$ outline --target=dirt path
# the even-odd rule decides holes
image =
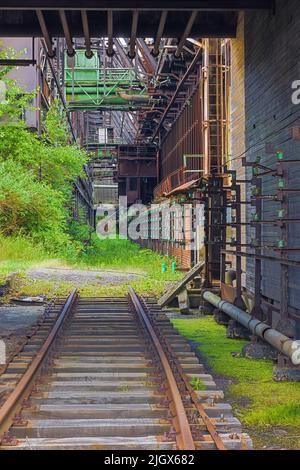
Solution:
[[[89,283],[94,284],[99,284],[103,285],[116,284],[116,285],[140,279],[143,275],[134,273],[130,273],[119,271],[95,270],[85,270],[61,268],[37,268],[35,269],[29,269],[26,273],[28,278],[35,280],[58,281],[74,283],[74,287],[80,287],[81,285],[85,285]]]

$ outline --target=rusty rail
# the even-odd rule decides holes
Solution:
[[[5,435],[13,423],[14,417],[18,414],[22,407],[23,400],[28,398],[33,387],[38,374],[40,371],[47,358],[51,348],[66,318],[72,310],[72,309],[77,297],[77,291],[75,288],[68,298],[61,312],[55,322],[46,340],[13,391],[0,408],[0,445],[5,437]]]
[[[146,313],[144,308],[134,290],[130,286],[129,295],[136,312],[143,323],[154,345],[160,359],[163,369],[165,373],[175,411],[175,424],[177,445],[179,450],[195,450],[195,446],[191,430],[186,413],[178,387],[167,357]]]
[[[203,406],[200,402],[184,370],[179,361],[178,356],[171,346],[169,345],[167,340],[164,337],[163,341],[165,348],[170,355],[175,366],[191,398],[192,402],[197,410],[214,442],[218,450],[227,450],[225,446],[223,441],[219,435],[214,424],[207,414]]]
[[[163,357],[162,364],[164,368],[173,398],[174,404],[177,412],[176,404],[180,403],[180,407],[184,408],[179,390],[172,369],[169,364],[169,360],[167,355],[169,355],[172,360],[172,364],[174,364],[179,375],[183,382],[192,402],[208,431],[218,450],[227,450],[222,439],[219,435],[213,422],[207,414],[203,406],[200,402],[185,372],[181,365],[176,353],[165,338],[160,339],[160,335],[159,331],[156,333],[154,328],[151,323],[153,321],[149,319],[147,311],[148,309],[138,297],[131,287],[130,289],[130,297],[138,313],[142,318],[151,336],[153,335],[153,341],[160,357]],[[186,436],[186,431],[191,437],[191,432],[186,413],[184,421],[178,421],[179,425],[183,424],[183,427],[180,427],[180,431],[179,438]],[[173,379],[171,385],[169,379],[171,375]],[[186,447],[178,447],[181,449],[191,449]],[[165,368],[166,363],[167,365],[167,371]]]

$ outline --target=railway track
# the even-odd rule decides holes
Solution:
[[[241,433],[241,424],[232,414],[230,405],[222,402],[223,392],[218,390],[211,376],[206,373],[185,339],[177,333],[166,316],[153,300],[144,301],[131,288],[127,298],[80,298],[75,290],[64,303],[58,302],[53,304],[47,319],[12,360],[0,378],[0,385],[8,390],[0,403],[0,450],[33,449],[180,449],[184,450],[205,449],[242,449],[251,448],[251,441],[246,434]],[[189,381],[197,378],[205,385],[205,390],[194,391]]]

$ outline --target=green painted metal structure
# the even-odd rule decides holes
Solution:
[[[114,110],[128,110],[137,109],[142,105],[146,105],[149,99],[146,86],[137,78],[135,70],[131,68],[101,68],[99,57],[95,49],[92,58],[88,59],[85,55],[85,50],[77,50],[75,56],[71,58],[65,53],[64,81],[66,102],[69,110],[107,109]]]

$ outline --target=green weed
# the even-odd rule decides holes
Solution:
[[[245,425],[258,427],[275,426],[300,426],[300,383],[286,382],[274,382],[272,378],[273,363],[269,360],[257,360],[240,357],[241,350],[248,341],[227,339],[225,327],[216,323],[211,316],[192,320],[178,319],[172,319],[173,324],[183,336],[198,343],[198,349],[204,355],[215,372],[231,379],[228,389],[229,395],[233,402],[236,414]]]
[[[190,381],[190,383],[195,391],[207,390],[206,389],[206,387],[202,381],[197,377],[192,377]]]

